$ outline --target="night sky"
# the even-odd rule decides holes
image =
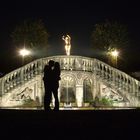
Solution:
[[[51,0],[47,1],[36,0],[32,1],[30,0],[6,1],[0,3],[0,72],[6,73],[21,66],[18,62],[21,58],[17,56],[17,52],[15,48],[11,42],[10,34],[18,24],[22,22],[26,19],[42,19],[50,35],[49,40],[49,45],[50,47],[46,56],[53,55],[61,55],[65,54],[64,47],[64,43],[62,40],[62,35],[69,34],[72,38],[72,42],[71,54],[75,55],[79,55],[92,57],[96,57],[97,54],[91,44],[91,39],[90,39],[93,28],[95,24],[104,22],[106,20],[117,21],[128,26],[129,34],[131,41],[129,48],[122,49],[120,61],[121,61],[121,67],[124,63],[123,71],[140,71],[140,65],[139,67],[140,57],[140,6],[138,3],[125,1],[114,0],[110,1],[104,0],[106,1],[87,1],[89,0],[83,1],[69,0],[61,1],[59,0],[55,1]]]

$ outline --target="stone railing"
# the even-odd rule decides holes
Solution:
[[[5,93],[9,92],[14,89],[35,77],[36,75],[40,74],[42,70],[41,66],[42,66],[40,58],[39,60],[36,60],[22,67],[11,72],[7,74],[3,77],[0,80],[1,82],[0,87],[1,85],[0,92],[1,90],[1,95],[3,95]]]
[[[49,63],[47,62],[52,59],[53,60],[60,63],[60,66],[62,70],[73,70],[88,71],[92,71],[93,69],[93,59],[91,58],[79,56],[55,56],[51,57],[47,57],[47,59],[45,58],[43,58],[43,64]]]
[[[127,74],[121,71],[106,64],[96,59],[96,61],[94,58],[95,63],[94,64],[95,68],[94,66],[94,73],[96,73],[96,75],[97,75],[102,79],[106,81],[107,83],[111,85],[119,91],[119,90],[125,92],[132,94],[135,96],[140,96],[140,82]]]
[[[14,89],[17,88],[26,82],[31,80],[33,78],[38,75],[42,75],[43,73],[44,66],[48,63],[49,60],[53,60],[59,62],[60,64],[61,70],[85,71],[92,72],[98,77],[99,77],[118,90],[127,92],[128,93],[136,95],[134,96],[139,96],[140,94],[140,82],[137,80],[131,77],[125,73],[106,64],[101,61],[97,60],[97,59],[79,56],[53,56],[49,57],[38,59],[18,69],[13,71],[1,78],[0,79],[0,94],[1,96],[6,93],[9,92]]]

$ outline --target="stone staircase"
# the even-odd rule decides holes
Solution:
[[[140,92],[140,82],[132,77],[121,71],[115,68],[114,68],[103,62],[94,58],[91,58],[79,56],[66,56],[60,55],[62,56],[54,56],[38,59],[26,65],[7,74],[4,77],[0,78],[0,95],[1,99],[0,106],[7,106],[6,101],[9,97],[14,96],[14,94],[21,94],[24,90],[28,90],[33,93],[32,94],[32,100],[36,100],[36,98],[38,98],[40,103],[41,103],[43,99],[42,99],[44,91],[44,90],[42,79],[44,66],[49,62],[47,61],[51,60],[51,59],[60,63],[61,69],[63,71],[74,71],[89,72],[93,74],[96,78],[96,81],[99,81],[104,84],[108,87],[113,90],[113,92],[118,94],[124,98],[125,102],[129,102],[129,106],[136,106],[136,107],[140,106],[139,100]]]

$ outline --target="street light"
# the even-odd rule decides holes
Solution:
[[[111,51],[111,55],[114,61],[112,62],[114,62],[116,67],[117,67],[117,60],[119,53],[117,50],[113,50],[115,51]]]
[[[22,57],[22,64],[24,64],[24,57],[30,55],[32,53],[30,51],[25,48],[24,48],[20,50],[19,53]]]
[[[117,50],[115,50],[111,52],[112,56],[114,57],[118,57],[119,53]]]

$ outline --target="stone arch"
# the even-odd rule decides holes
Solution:
[[[69,76],[73,78],[75,81],[77,85],[78,83],[77,73],[78,74],[77,72],[72,72],[62,71],[61,73],[61,77],[60,75],[61,79],[62,79],[67,76]],[[61,85],[61,81],[60,79],[60,83]]]
[[[60,96],[59,94],[60,99],[60,103],[61,103],[65,106],[70,106],[68,105],[72,106],[72,104],[76,103],[76,80],[75,76],[74,76],[71,74],[63,74],[61,77],[60,87],[59,91],[60,89]]]
[[[94,75],[90,73],[84,73],[83,77],[82,75],[82,80],[83,94],[83,102],[85,106],[89,105],[91,105],[89,104],[93,102],[94,92],[93,92],[95,87],[94,86],[94,82],[93,78],[94,80]]]
[[[83,78],[83,102],[86,103],[91,103],[93,100],[93,95],[92,90],[93,92],[92,85],[92,79],[88,77],[87,76],[84,80]]]

